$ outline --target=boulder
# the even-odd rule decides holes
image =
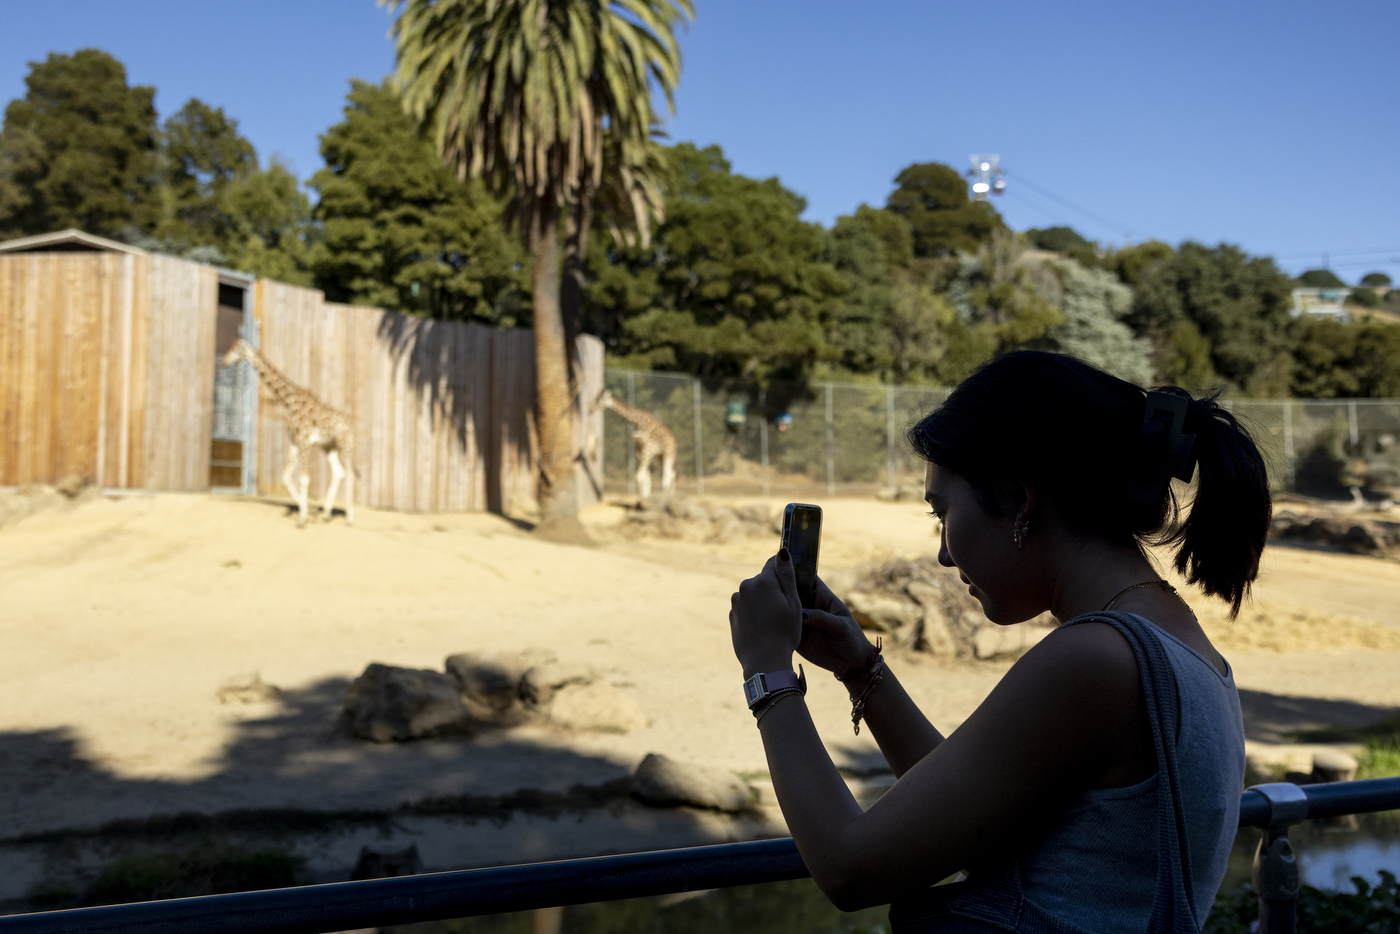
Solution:
[[[350,685],[344,708],[353,735],[376,742],[404,741],[445,734],[466,732],[471,727],[471,719],[455,683],[449,677],[436,671],[401,668],[373,663]]]
[[[566,684],[555,693],[547,711],[550,720],[559,725],[570,729],[617,733],[625,733],[647,726],[646,716],[634,700],[616,688],[601,682],[585,684]]]
[[[853,592],[843,601],[862,629],[893,635],[901,642],[912,641],[918,625],[924,614],[923,608],[916,604],[869,593]]]
[[[1049,634],[1054,631],[1054,627],[1032,622],[1006,626],[989,623],[982,626],[976,633],[973,640],[973,652],[978,659],[988,659],[1000,656],[1012,656],[1021,654],[1032,647]]]
[[[550,653],[535,650],[521,652],[483,655],[472,653],[461,653],[447,657],[445,664],[448,675],[456,685],[467,708],[475,718],[503,725],[519,721],[524,715],[521,705],[521,685],[526,672],[535,666],[552,663],[555,659]]]
[[[739,812],[749,807],[754,800],[754,793],[736,774],[685,763],[654,753],[646,756],[632,777],[630,789],[632,795],[645,804],[660,807],[687,805],[729,812]]]
[[[533,708],[540,708],[550,704],[559,690],[570,685],[591,683],[594,679],[593,673],[588,669],[581,666],[550,662],[530,668],[523,674],[519,687],[519,696],[524,703]]]

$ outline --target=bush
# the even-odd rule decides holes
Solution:
[[[1388,287],[1392,284],[1392,280],[1388,275],[1378,272],[1367,273],[1360,281],[1360,284],[1367,287]]]
[[[302,860],[280,849],[244,851],[208,847],[188,852],[147,854],[120,858],[107,866],[92,885],[85,900],[90,904],[112,904],[285,887],[296,884],[296,870]]]
[[[1381,304],[1380,296],[1372,288],[1354,288],[1346,299],[1347,304],[1351,304],[1369,308],[1379,308]]]
[[[1297,905],[1297,934],[1378,934],[1400,930],[1400,889],[1393,874],[1382,869],[1380,883],[1373,887],[1362,878],[1353,876],[1356,893],[1328,893],[1310,886],[1302,886]],[[1258,917],[1258,901],[1252,885],[1244,884],[1229,895],[1219,895],[1202,934],[1247,934]]]

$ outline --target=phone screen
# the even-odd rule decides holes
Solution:
[[[807,504],[789,503],[785,510],[782,535],[782,546],[788,548],[794,566],[797,588],[801,604],[805,608],[814,609],[814,594],[817,575],[818,557],[822,513],[820,507]]]

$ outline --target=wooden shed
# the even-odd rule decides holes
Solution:
[[[258,389],[256,374],[245,364],[222,368],[221,356],[241,335],[290,379],[351,416],[357,433],[357,504],[408,511],[504,511],[535,495],[533,335],[528,331],[409,317],[382,309],[328,303],[321,292],[194,263],[71,230],[0,243],[0,487],[76,480],[116,489],[253,492],[278,495],[287,440],[280,407]],[[596,501],[601,486],[601,449],[587,438],[601,438],[601,413],[580,418],[580,448],[590,453],[577,467],[581,502]],[[603,347],[594,337],[580,340],[581,406],[602,387]],[[322,458],[312,458],[312,495],[321,495],[327,475]]]

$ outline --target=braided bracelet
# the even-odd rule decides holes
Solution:
[[[867,657],[863,665],[858,669],[853,669],[844,677],[833,672],[837,680],[843,683],[848,683],[870,672],[880,658],[882,647],[882,637],[878,635],[874,647]]]
[[[796,695],[801,696],[802,692],[796,689],[788,689],[774,693],[769,699],[767,703],[756,715],[756,727],[760,726],[762,720],[773,707],[781,700],[789,696]]]
[[[880,656],[872,669],[870,679],[864,690],[853,702],[852,719],[855,735],[859,736],[860,726],[860,721],[864,715],[866,706],[866,700],[871,691],[883,680],[884,660]]]

